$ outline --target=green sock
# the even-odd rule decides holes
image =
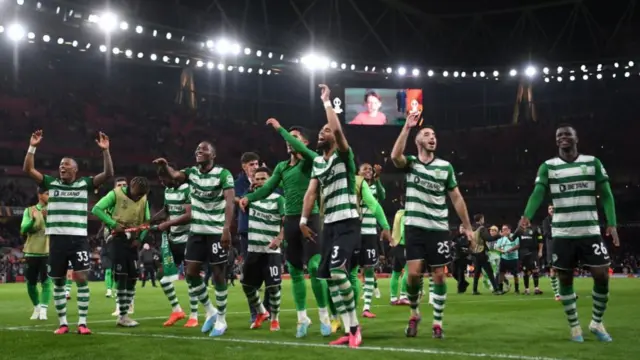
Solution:
[[[442,284],[433,284],[433,324],[436,325],[442,326],[442,322],[446,299],[446,295],[447,289],[445,279]]]
[[[113,282],[112,271],[111,269],[107,269],[104,274],[105,278],[105,281],[106,289],[109,290],[113,289]]]
[[[302,311],[306,310],[306,287],[303,270],[295,268],[291,263],[287,262],[289,273],[291,277],[292,290],[295,306],[297,311]]]
[[[42,292],[40,298],[40,306],[43,307],[47,307],[51,300],[52,294],[52,283],[51,279],[48,278],[41,284],[42,288]]]
[[[567,317],[570,327],[576,327],[580,325],[578,317],[577,309],[576,304],[576,295],[574,291],[573,285],[565,286],[560,282],[559,285],[559,293],[561,302],[564,308],[564,311]]]
[[[401,272],[399,272],[393,271],[391,275],[390,286],[390,293],[391,301],[393,301],[397,300],[398,293],[399,287],[399,281],[401,274]]]
[[[404,271],[403,275],[401,279],[401,285],[400,296],[402,297],[407,296],[408,292],[407,288],[408,286],[408,265],[405,265]]]
[[[348,275],[348,279],[351,284],[353,288],[353,292],[355,308],[357,308],[361,293],[361,285],[358,277],[359,267],[357,266],[356,265]]]
[[[307,267],[309,273],[312,290],[314,294],[317,304],[318,308],[327,308],[328,294],[329,292],[327,284],[325,280],[317,278],[317,273],[320,262],[320,255],[316,254],[309,259]]]
[[[338,315],[337,310],[332,298],[330,290],[328,288],[328,305],[330,313],[333,318],[336,318]]]
[[[39,295],[37,287],[37,283],[34,284],[27,282],[27,289],[29,297],[33,305],[33,306],[37,306],[39,303]]]
[[[602,323],[602,318],[606,309],[608,301],[608,297],[609,293],[608,282],[605,286],[599,285],[594,283],[592,291],[592,299],[593,303],[592,312],[592,320],[597,323]]]
[[[228,293],[227,289],[227,285],[226,281],[220,284],[216,283],[214,287],[215,289],[216,306],[218,310],[220,315],[224,316],[226,313]]]
[[[553,275],[554,276],[550,276],[552,288],[554,293],[554,297],[555,295],[556,297],[560,295],[559,292],[559,285],[558,281],[557,276]]]
[[[71,291],[73,281],[69,279],[66,279],[65,284],[65,292],[70,293]]]

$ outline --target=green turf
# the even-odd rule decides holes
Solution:
[[[577,279],[578,307],[585,335],[585,344],[570,343],[568,327],[561,305],[552,299],[548,279],[541,279],[545,294],[541,296],[516,296],[512,292],[504,296],[491,296],[486,290],[483,296],[449,294],[444,317],[445,340],[431,339],[430,327],[431,311],[427,304],[422,306],[423,321],[417,338],[408,339],[404,335],[404,328],[408,319],[409,308],[388,306],[388,280],[379,280],[383,298],[374,300],[373,310],[379,317],[362,321],[363,345],[356,360],[366,356],[389,359],[435,358],[453,360],[481,357],[488,359],[550,360],[555,359],[634,359],[640,352],[640,343],[635,326],[640,319],[638,297],[640,282],[635,279],[613,279],[611,286],[611,297],[605,319],[609,331],[614,339],[614,343],[599,343],[587,330],[591,314],[591,279]],[[49,308],[49,321],[29,321],[32,310],[24,284],[0,284],[0,351],[5,359],[81,359],[89,357],[100,359],[149,359],[201,358],[269,360],[285,359],[329,359],[350,356],[351,349],[330,348],[324,345],[334,337],[324,338],[319,334],[317,311],[309,288],[308,294],[309,314],[314,323],[306,339],[295,339],[296,316],[291,298],[290,284],[286,280],[283,285],[283,312],[280,318],[282,330],[278,333],[270,333],[267,326],[257,330],[249,330],[246,301],[240,287],[230,288],[228,315],[229,329],[223,338],[213,339],[201,334],[198,329],[184,329],[181,323],[171,328],[161,327],[170,309],[160,288],[138,288],[134,318],[140,321],[140,327],[133,329],[116,328],[114,318],[110,316],[114,308],[114,300],[105,298],[103,283],[92,283],[89,323],[94,335],[84,337],[73,334],[58,336],[52,335],[57,323],[54,307]],[[189,309],[185,283],[178,282],[177,293],[184,309]],[[72,324],[77,318],[76,302],[72,299],[69,303],[68,319]],[[454,281],[449,280],[449,289],[454,290]]]

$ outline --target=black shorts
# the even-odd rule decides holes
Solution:
[[[125,275],[131,279],[137,279],[139,275],[138,252],[136,247],[132,246],[132,242],[123,235],[114,235],[110,242],[112,243],[113,265],[113,270],[116,275]]]
[[[379,261],[379,255],[380,257],[379,248],[378,242],[379,244],[378,235],[361,235],[361,245],[359,251],[359,265],[365,267],[369,267],[377,265]]]
[[[393,264],[393,269],[391,269],[395,272],[401,272],[404,268],[406,264],[405,247],[404,245],[398,245],[390,250],[393,255],[394,259]]]
[[[186,250],[187,243],[170,243],[170,248],[174,262],[174,264],[178,267],[184,262]]]
[[[304,238],[300,229],[300,215],[287,215],[284,220],[285,257],[286,261],[291,264],[294,268],[302,270],[311,257],[320,253],[320,247],[318,243],[318,239],[314,242]],[[307,224],[314,233],[318,234],[320,230],[320,217],[316,213],[308,217]]]
[[[192,234],[187,242],[184,260],[187,262],[191,262],[208,263],[212,265],[222,264],[226,264],[228,260],[228,251],[222,247],[221,240],[221,235],[210,235]]]
[[[241,281],[241,284],[258,289],[265,283],[265,288],[281,285],[281,276],[282,258],[281,254],[273,253],[263,253],[249,252],[244,262]]]
[[[331,270],[344,267],[347,272],[351,270],[357,260],[354,256],[357,252],[360,246],[360,220],[356,218],[325,224],[324,224],[321,243],[321,260],[318,272],[318,278],[327,279],[331,279]]]
[[[557,269],[564,270],[572,270],[580,264],[585,267],[598,267],[609,266],[611,261],[605,244],[600,236],[589,237],[573,239],[554,239],[552,247],[553,251],[552,256],[552,266]]]
[[[547,266],[551,266],[553,261],[552,262],[553,246],[552,248],[553,240],[551,239],[547,239],[545,242],[546,262],[546,264]]]
[[[423,260],[432,267],[440,267],[445,266],[453,260],[450,252],[449,240],[450,236],[448,231],[440,231],[428,230],[413,226],[405,226],[405,237],[406,257],[407,261]]]
[[[101,264],[103,269],[111,269],[113,266],[113,243],[114,242],[111,241],[104,243],[102,252],[101,253]]]
[[[538,269],[538,261],[537,254],[531,253],[530,254],[522,255],[520,257],[520,262],[523,271],[533,271]]]
[[[48,279],[47,268],[48,256],[29,256],[25,258],[25,263],[26,267],[25,272],[25,277],[28,283],[32,283],[43,282]]]
[[[66,278],[66,274],[68,269],[72,268],[74,272],[88,271],[90,268],[90,257],[91,253],[89,243],[86,237],[82,236],[60,235],[50,235],[50,253],[48,259],[48,274],[50,278],[57,279]]]
[[[502,273],[506,273],[508,272],[514,275],[518,275],[518,260],[516,259],[510,260],[506,260],[501,258],[500,261],[499,272]]]

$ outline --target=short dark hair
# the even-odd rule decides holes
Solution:
[[[473,215],[474,222],[478,222],[484,218],[484,214],[480,213]]]
[[[176,169],[176,164],[174,163],[168,163],[168,166],[166,167],[162,166],[157,167],[157,171],[156,172],[158,176],[162,176],[164,177],[169,175],[168,170],[167,172],[167,167],[174,169]]]
[[[298,131],[302,137],[306,140],[309,140],[310,138],[310,134],[309,130],[304,127],[300,126],[293,126],[288,129],[289,132],[294,131]]]
[[[367,90],[365,93],[364,98],[364,102],[366,103],[368,99],[368,97],[372,96],[377,98],[377,99],[381,101],[381,97],[380,96],[375,90]]]
[[[560,123],[556,128],[556,130],[562,128],[570,128],[576,131],[575,127],[572,124],[568,123]]]
[[[259,155],[257,153],[253,152],[246,152],[242,154],[241,159],[241,164],[245,164],[254,161],[259,161],[260,159]]]
[[[502,227],[507,227],[510,231],[512,229],[511,225],[507,224],[503,224]]]
[[[258,167],[260,168],[256,169],[255,173],[264,172],[268,174],[270,177],[272,174],[272,170],[265,166],[261,167]]]
[[[215,156],[216,152],[216,148],[213,144],[213,143],[209,141],[204,140],[199,143],[201,143],[206,144],[211,147],[212,152]]]
[[[137,186],[138,186],[141,191],[145,194],[148,194],[150,189],[150,185],[148,179],[145,177],[135,177],[131,180],[130,187]]]
[[[123,182],[127,182],[127,178],[125,177],[117,177],[116,179],[115,177],[114,184],[120,182],[125,181]]]

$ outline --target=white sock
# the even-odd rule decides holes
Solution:
[[[217,322],[221,323],[226,324],[226,318],[225,314],[219,314],[217,320]]]
[[[218,312],[218,311],[210,302],[205,305],[206,317],[209,318],[219,313]]]
[[[307,320],[308,318],[306,308],[305,310],[297,311],[298,322],[303,322]]]
[[[318,308],[319,316],[320,320],[323,321],[329,318],[329,315],[328,308],[324,307],[325,308]]]
[[[267,311],[264,306],[262,302],[261,302],[257,310],[257,311],[259,314],[263,314],[267,312]]]

